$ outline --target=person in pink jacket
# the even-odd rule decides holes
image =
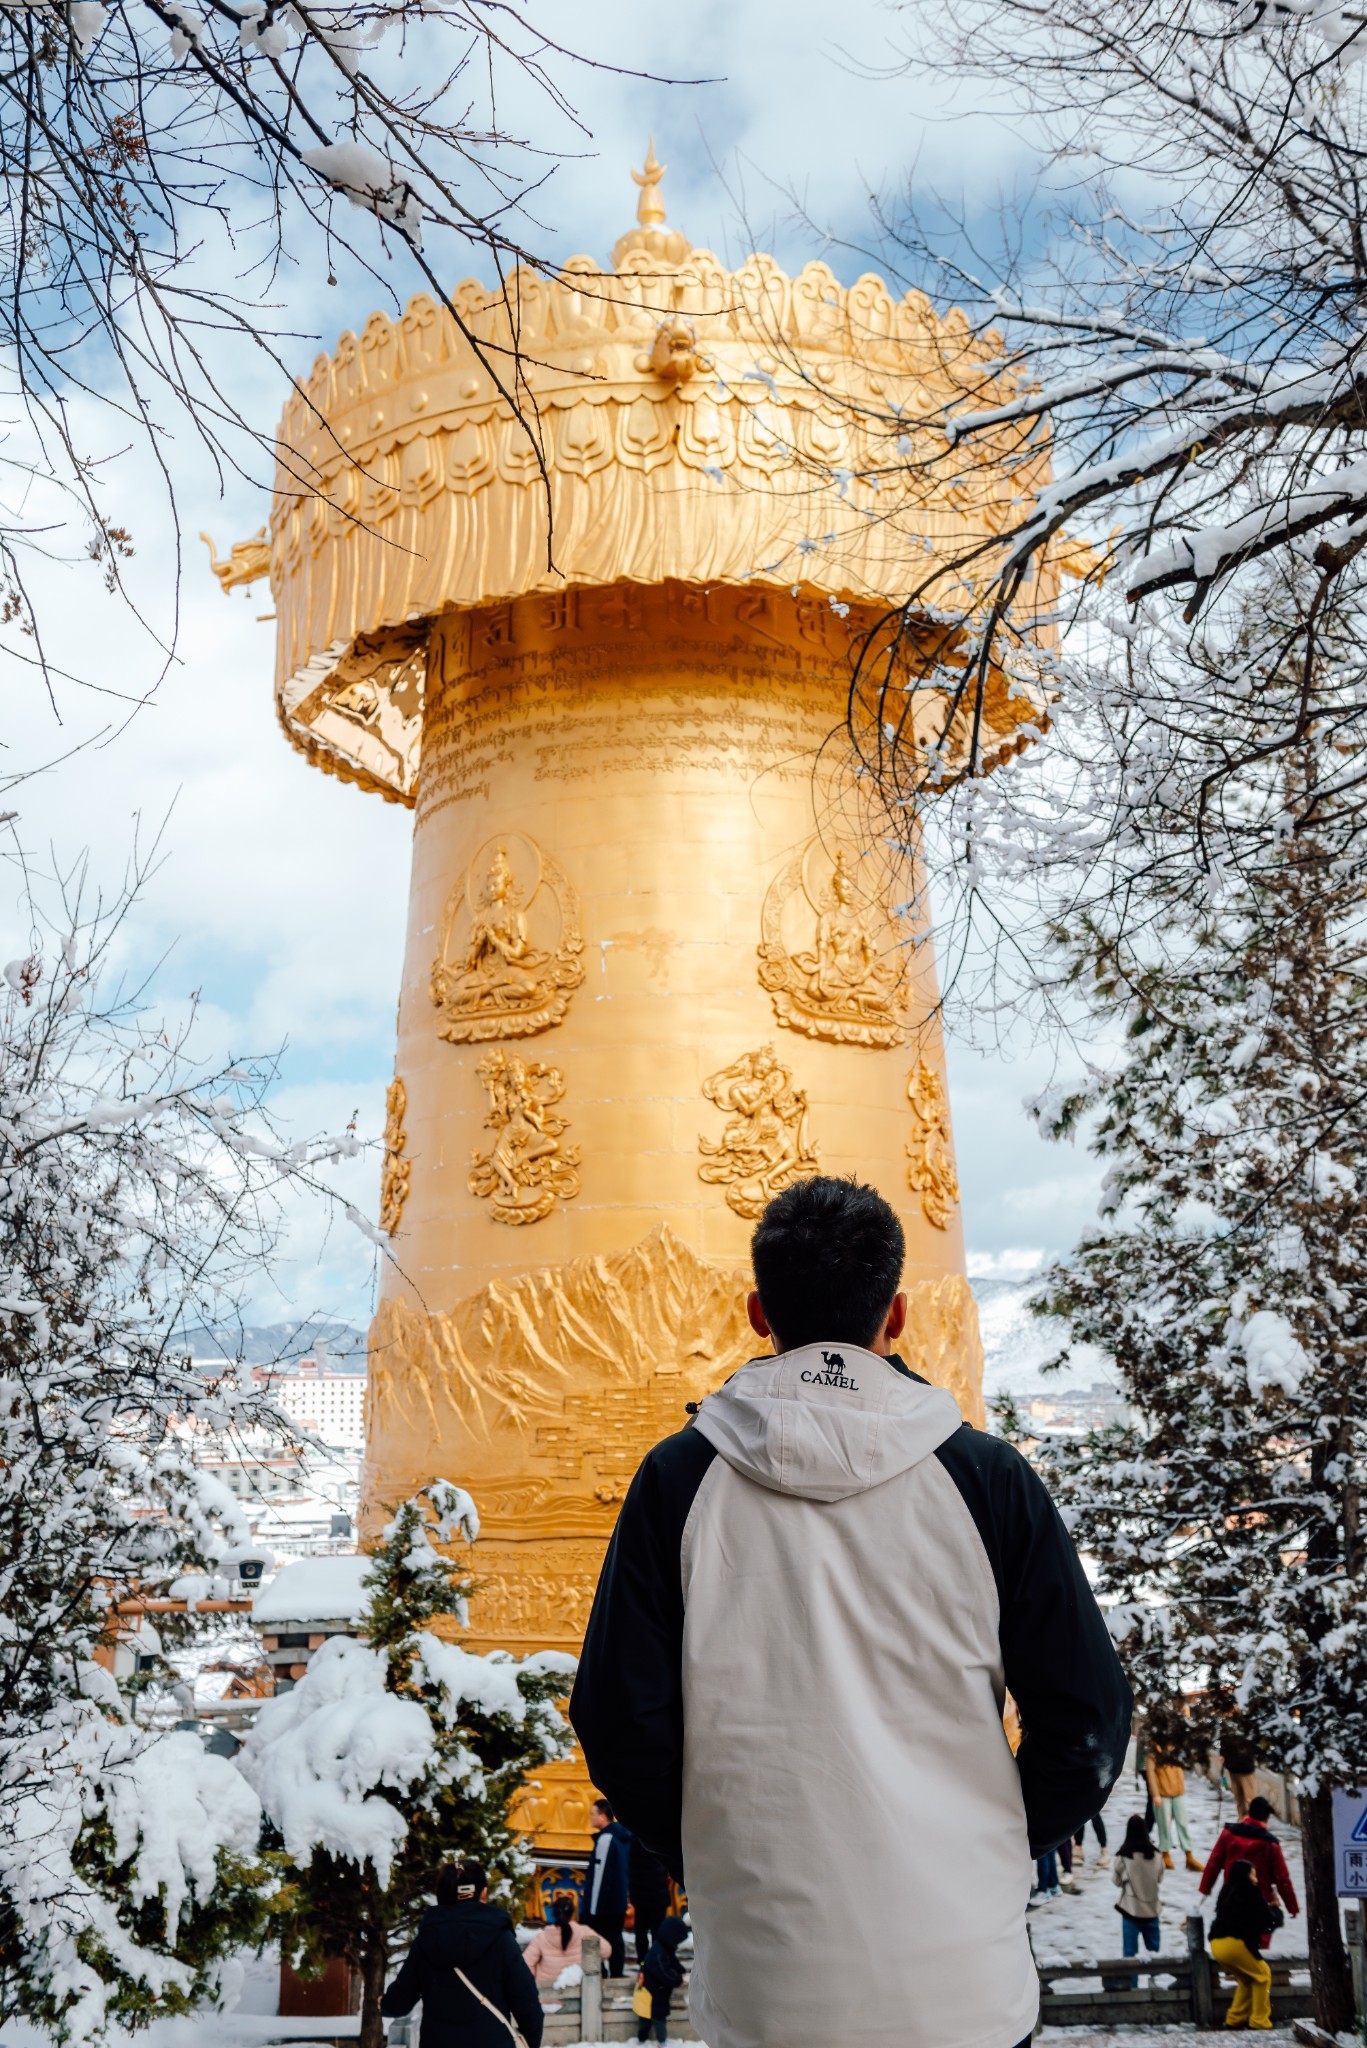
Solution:
[[[542,1929],[523,1952],[523,1959],[533,1974],[539,1987],[551,1986],[567,1967],[582,1967],[582,1943],[585,1933],[595,1931],[586,1928],[574,1918],[574,1900],[563,1893],[554,1900],[552,1922]],[[606,1963],[612,1953],[610,1943],[600,1933],[598,1937]]]

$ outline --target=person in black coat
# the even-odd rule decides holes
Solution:
[[[633,1916],[635,1949],[638,1964],[644,1960],[656,1933],[669,1911],[670,1895],[669,1876],[663,1859],[648,1848],[639,1836],[632,1834],[628,1861],[629,1895]]]
[[[688,1932],[687,1923],[679,1916],[666,1916],[641,1965],[640,1981],[651,1996],[651,2018],[638,2018],[637,2042],[645,2042],[653,2029],[657,2042],[663,2044],[667,2038],[667,2021],[671,2008],[673,1991],[683,1983],[684,1973],[676,1951]]]
[[[476,1861],[442,1867],[436,1882],[436,1905],[425,1914],[400,1972],[384,1993],[380,2009],[386,2018],[405,2016],[422,2001],[420,2048],[513,2048],[508,2015],[529,2048],[540,2048],[544,2019],[535,1980],[524,1962],[507,1912],[488,1903],[488,1872]],[[497,2011],[491,2011],[475,1993],[481,1994]]]
[[[617,1820],[609,1803],[601,1797],[592,1802],[590,1819],[595,1838],[586,1880],[582,1923],[602,1935],[611,1945],[611,1957],[607,1965],[607,1975],[621,1977],[625,1971],[624,1923],[629,1897],[629,1858],[632,1833]]]
[[[1272,1914],[1258,1886],[1252,1864],[1242,1858],[1230,1866],[1217,1903],[1209,1944],[1212,1956],[1237,1983],[1234,1998],[1225,2019],[1225,2027],[1267,2030],[1272,2024],[1270,2001],[1271,1967],[1261,1954],[1261,1945],[1273,1927]]]

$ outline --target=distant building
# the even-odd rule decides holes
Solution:
[[[330,1446],[359,1447],[364,1443],[364,1408],[367,1380],[363,1373],[337,1372],[321,1368],[318,1359],[301,1359],[296,1370],[281,1372],[269,1367],[252,1367],[252,1381],[268,1388],[273,1400],[291,1419]]]
[[[1022,1394],[1016,1398],[1016,1410],[1022,1421],[1031,1425],[1042,1434],[1078,1434],[1126,1421],[1129,1413],[1128,1404],[1114,1387],[1103,1381],[1084,1386],[1065,1386],[1045,1392],[1038,1391]]]

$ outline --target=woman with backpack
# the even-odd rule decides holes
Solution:
[[[1160,1918],[1159,1893],[1165,1867],[1141,1815],[1131,1815],[1123,1841],[1113,1861],[1113,1882],[1121,1890],[1117,1910],[1121,1914],[1123,1955],[1128,1959],[1137,1956],[1141,1941],[1148,1952],[1157,1953],[1160,1946]],[[1119,1980],[1118,1988],[1137,1989],[1138,1977]]]
[[[1224,2023],[1227,2028],[1271,2029],[1272,2023],[1270,1998],[1271,1968],[1260,1952],[1263,1941],[1272,1928],[1272,1914],[1258,1886],[1252,1864],[1243,1858],[1231,1864],[1217,1903],[1209,1945],[1214,1960],[1236,1979],[1236,1990]]]
[[[528,2048],[540,2048],[544,2020],[535,1981],[523,1960],[508,1913],[488,1903],[488,1873],[473,1859],[443,1867],[436,1879],[436,1903],[424,1915],[404,1963],[382,1999],[381,2012],[386,2018],[404,2016],[422,2001],[420,2048],[511,2048],[514,2025]]]

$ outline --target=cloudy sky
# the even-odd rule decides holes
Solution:
[[[59,652],[79,681],[59,688],[55,708],[32,679],[10,671],[5,739],[10,772],[58,762],[14,791],[16,843],[36,874],[69,869],[88,851],[92,877],[117,884],[134,842],[162,833],[163,856],[125,941],[127,971],[150,974],[152,998],[175,1015],[197,994],[203,1055],[287,1049],[277,1110],[298,1136],[360,1116],[362,1131],[377,1133],[390,1069],[408,861],[409,815],[313,773],[281,740],[271,711],[272,629],[265,586],[225,599],[195,535],[205,528],[222,547],[260,527],[268,508],[259,477],[219,477],[189,434],[166,446],[187,549],[176,660],[147,704],[127,715],[161,668],[154,639],[83,573],[55,566],[40,580],[65,636]],[[1028,143],[1008,114],[947,102],[942,83],[897,62],[904,37],[896,10],[869,0],[699,0],[685,9],[597,3],[593,9],[533,8],[537,20],[593,57],[701,85],[654,83],[581,66],[561,75],[589,134],[556,128],[553,142],[572,151],[538,199],[537,245],[554,256],[585,250],[602,257],[632,217],[636,193],[628,174],[654,133],[672,222],[733,260],[756,241],[791,263],[822,253],[847,277],[864,267],[797,220],[794,202],[838,241],[866,241],[869,194],[899,188],[964,197],[970,214],[990,214],[1004,189],[1031,175]],[[1064,1247],[1093,1213],[1097,1176],[1086,1157],[1038,1141],[1019,1104],[1053,1076],[1053,1055],[1021,1038],[1017,1047],[950,1047],[953,1105],[969,1243],[980,1270],[1015,1271],[1029,1252]],[[321,1308],[364,1321],[373,1277],[366,1241],[300,1214],[262,1317]],[[123,456],[107,422],[90,421],[90,435],[111,454],[110,486],[139,547],[131,585],[154,623],[165,623],[174,563],[155,480],[143,456]],[[371,309],[375,290],[345,277],[330,291],[304,247],[295,280],[275,293],[298,367]],[[280,410],[281,379],[238,344],[214,357],[214,375],[266,427]],[[379,1169],[372,1158],[354,1169],[353,1196],[373,1210]],[[530,127],[546,113],[514,86],[508,124]],[[15,896],[5,959],[26,949],[27,927]],[[416,288],[395,266],[396,291]]]

